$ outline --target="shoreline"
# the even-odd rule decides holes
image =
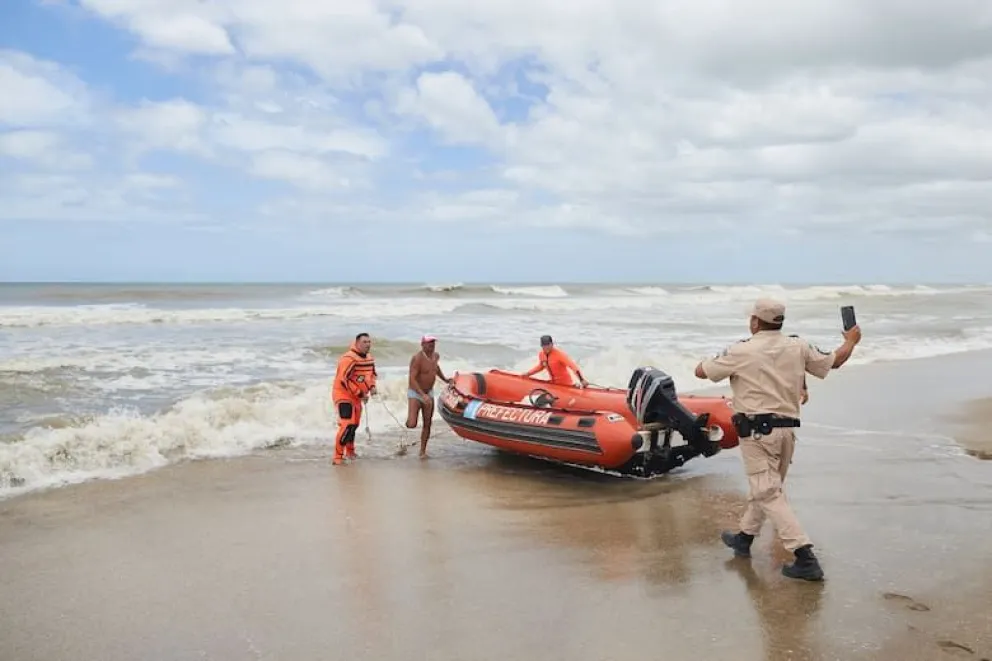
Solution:
[[[955,437],[958,442],[969,455],[981,460],[992,460],[992,397],[980,397],[972,400],[960,407],[959,411],[947,416],[948,421],[958,426],[959,430],[955,433]]]
[[[956,446],[947,416],[967,402],[992,395],[983,368],[992,368],[992,351],[832,373],[827,380],[813,382],[787,490],[828,576],[823,585],[791,581],[778,572],[787,555],[766,524],[749,562],[734,558],[718,539],[720,530],[734,526],[747,494],[737,450],[694,461],[655,481],[630,480],[508,455],[445,434],[431,441],[433,458],[368,456],[343,467],[330,466],[330,448],[284,447],[240,457],[180,463],[121,480],[99,480],[0,500],[0,658],[21,661],[85,658],[118,661],[137,659],[325,659],[332,648],[335,658],[393,660],[424,656],[440,661],[522,658],[633,661],[649,650],[665,650],[666,659],[920,661],[963,655],[978,661],[992,657],[992,576],[987,528],[992,465],[966,455]]]
[[[933,406],[935,398],[942,407],[954,406],[943,413],[943,426],[955,429],[947,433],[971,456],[984,460],[992,459],[992,434],[983,430],[992,428],[992,386],[970,393],[971,385],[962,390],[954,381],[936,391],[929,386],[907,393],[912,401],[922,407]],[[992,349],[982,349],[909,360],[898,360],[850,365],[820,381],[810,378],[811,402],[804,409],[803,418],[812,420],[816,425],[822,395],[833,401],[847,396],[851,381],[846,377],[853,376],[855,388],[859,382],[877,382],[889,378],[893,371],[908,369],[912,371],[935,369],[939,372],[951,371],[974,362],[986,362],[992,366]],[[171,467],[204,461],[221,461],[264,454],[294,443],[294,439],[287,437],[273,438],[268,446],[254,449],[238,454],[189,458],[146,468],[137,472],[130,472],[123,466],[117,476],[109,468],[106,475],[70,477],[56,484],[23,487],[16,485],[0,490],[0,503],[54,490],[69,489],[93,481],[126,481]],[[694,380],[692,393],[703,395],[729,395],[727,384],[714,384]],[[334,424],[328,417],[326,442],[314,441],[308,436],[297,448],[319,451],[333,441]],[[418,436],[420,430],[406,430],[398,428],[375,432],[376,436],[394,439],[403,434]],[[457,438],[440,417],[435,415],[432,434]],[[878,393],[863,387],[866,397],[852,397],[859,407],[874,399]],[[883,412],[872,419],[885,425],[887,415]],[[676,383],[677,392],[684,392]]]

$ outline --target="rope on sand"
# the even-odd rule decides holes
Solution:
[[[396,454],[405,454],[408,448],[419,443],[419,437],[408,443],[407,439],[410,434],[410,429],[393,414],[384,400],[377,395],[374,397],[400,429],[400,434],[399,447]],[[369,416],[365,415],[365,421],[366,433],[370,444],[372,440],[372,434],[369,425]],[[439,431],[435,429],[428,438],[429,441],[438,435]]]

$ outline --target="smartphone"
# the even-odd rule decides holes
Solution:
[[[854,327],[857,323],[855,313],[854,306],[841,306],[841,314],[844,331],[847,331]]]

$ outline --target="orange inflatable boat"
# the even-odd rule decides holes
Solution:
[[[564,386],[499,370],[456,374],[439,396],[440,415],[459,437],[520,454],[644,477],[668,472],[696,456],[712,456],[722,449],[734,448],[740,440],[731,419],[733,412],[728,397],[676,396],[673,379],[662,371],[649,367],[635,369],[627,389]],[[674,431],[685,441],[685,445],[671,445]]]

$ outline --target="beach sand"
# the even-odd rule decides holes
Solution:
[[[420,462],[415,454],[331,467],[328,451],[284,448],[241,459],[190,463],[119,481],[91,483],[0,501],[0,660],[17,661],[398,659],[479,661],[491,659],[590,660],[923,660],[992,658],[992,540],[987,533],[992,507],[992,464],[963,453],[955,441],[992,423],[990,409],[992,354],[978,353],[835,372],[824,382],[814,381],[788,486],[789,497],[813,540],[828,577],[822,585],[791,581],[778,573],[786,556],[767,525],[750,561],[735,559],[719,540],[719,530],[734,525],[745,500],[745,485],[737,450],[693,461],[677,473],[652,482],[625,480],[505,455],[445,434],[432,442],[433,459]],[[965,422],[948,422],[970,410]]]
[[[969,402],[963,406],[957,415],[948,416],[948,420],[957,424],[960,429],[956,434],[955,438],[969,454],[983,460],[992,460],[992,398],[985,397]]]

